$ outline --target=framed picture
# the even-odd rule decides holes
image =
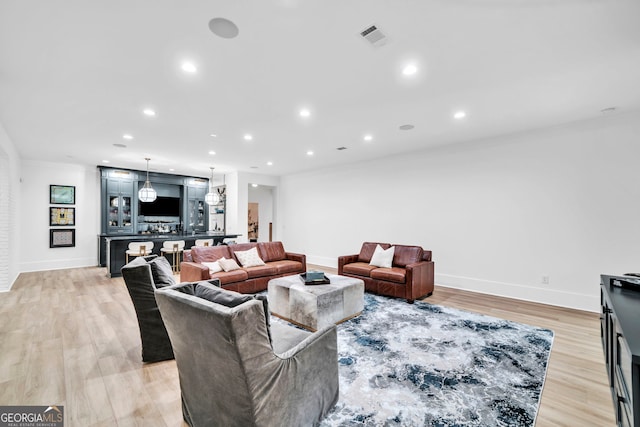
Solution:
[[[75,204],[75,186],[50,185],[50,204]]]
[[[50,248],[65,247],[75,247],[75,229],[50,229]]]
[[[50,207],[50,226],[75,226],[75,208],[57,207]]]

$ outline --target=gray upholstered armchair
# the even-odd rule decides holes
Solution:
[[[155,288],[176,283],[173,277],[170,264],[165,258],[154,255],[143,257],[138,257],[121,268],[121,272],[132,301],[138,321],[142,346],[142,362],[154,362],[172,359],[174,358],[171,344],[158,308],[156,302],[154,292]]]
[[[184,420],[191,426],[310,426],[318,424],[338,401],[337,328],[333,325],[312,333],[279,323],[270,325],[266,300],[218,288],[205,282],[196,282],[171,286],[156,290],[156,299],[172,343],[179,374]]]

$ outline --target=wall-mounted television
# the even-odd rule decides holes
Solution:
[[[159,196],[152,202],[139,202],[139,207],[138,214],[144,216],[161,216],[180,217],[180,198]]]

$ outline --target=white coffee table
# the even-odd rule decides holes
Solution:
[[[341,323],[360,314],[364,307],[364,282],[360,279],[336,275],[325,274],[331,283],[323,285],[306,285],[299,275],[286,276],[270,280],[268,284],[268,295],[269,307],[272,314],[310,330],[315,331],[328,325]]]

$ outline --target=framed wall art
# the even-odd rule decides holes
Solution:
[[[50,226],[75,226],[75,208],[67,207],[50,207]]]
[[[50,248],[65,247],[75,247],[75,229],[50,229]]]
[[[75,204],[75,186],[54,185],[50,185],[50,204]]]

